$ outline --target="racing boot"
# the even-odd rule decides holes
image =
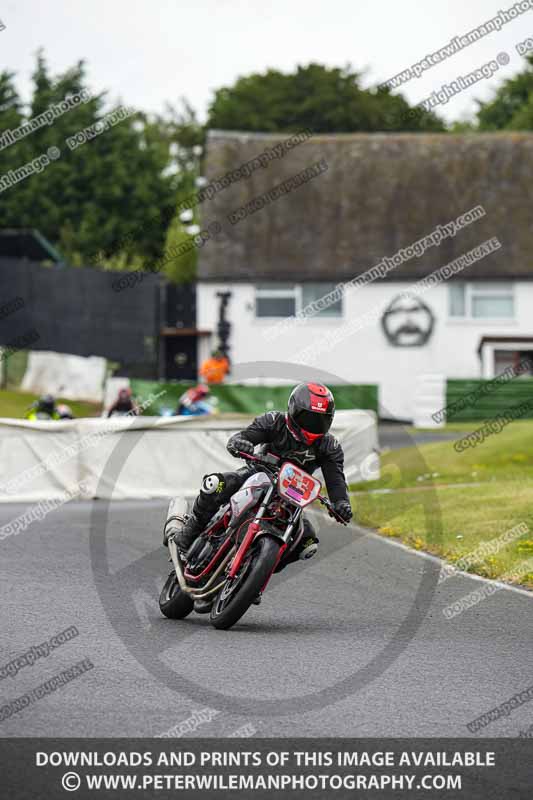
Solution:
[[[181,531],[176,536],[176,541],[179,547],[183,552],[187,552],[195,540],[203,530],[213,515],[218,509],[220,505],[220,495],[221,491],[224,487],[224,480],[221,474],[216,473],[204,476],[200,492],[195,501],[191,513]]]
[[[303,526],[303,534],[301,540],[287,563],[298,560],[307,560],[316,554],[318,550],[319,539],[316,534],[314,527],[308,519],[304,519]]]
[[[193,543],[202,532],[204,524],[193,512],[188,517],[180,531],[174,536],[178,547],[181,551],[185,553],[189,550]]]
[[[302,540],[294,551],[283,557],[281,559],[274,571],[276,573],[281,572],[286,566],[299,560],[306,560],[317,554],[319,540],[317,536],[313,533],[310,535],[302,537]]]
[[[297,549],[296,554],[298,560],[306,560],[310,558],[315,555],[318,550],[318,545],[319,541],[316,536],[310,536],[305,539]]]

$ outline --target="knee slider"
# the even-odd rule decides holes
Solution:
[[[202,482],[201,491],[205,494],[217,494],[222,492],[225,487],[225,482],[223,476],[218,473],[212,473],[214,474],[205,475]]]

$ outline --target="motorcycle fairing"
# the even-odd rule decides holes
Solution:
[[[242,486],[232,497],[230,501],[232,514],[230,522],[232,526],[238,524],[244,514],[257,503],[266,488],[270,487],[272,482],[269,476],[264,472],[257,472],[246,479]]]

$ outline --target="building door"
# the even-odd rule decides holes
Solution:
[[[165,376],[166,380],[172,380],[181,381],[185,380],[196,381],[198,372],[197,357],[197,336],[193,335],[167,336],[164,338],[165,346]]]

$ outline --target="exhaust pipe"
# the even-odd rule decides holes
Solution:
[[[166,521],[164,527],[164,542],[168,547],[178,582],[181,590],[195,599],[201,599],[218,591],[225,584],[225,579],[214,587],[209,588],[214,581],[220,574],[235,553],[235,546],[227,554],[206,584],[201,588],[189,587],[186,581],[174,537],[182,528],[185,522],[185,517],[188,511],[188,504],[185,498],[175,498],[169,502]]]
[[[208,581],[203,587],[199,588],[189,587],[186,582],[183,572],[176,544],[173,539],[170,539],[168,545],[169,550],[172,560],[180,588],[184,593],[188,594],[195,599],[201,599],[213,594],[221,588],[226,581],[226,577],[212,588],[209,588],[216,578],[218,577],[235,553],[236,549],[234,546],[222,561]]]
[[[166,520],[163,533],[163,538],[165,546],[169,544],[169,539],[181,530],[184,524],[186,515],[188,511],[188,501],[184,498],[176,498],[171,500],[168,507]]]
[[[173,539],[169,539],[168,546],[180,588],[184,592],[189,594],[191,591],[186,582],[181,565],[177,547]]]
[[[185,522],[185,516],[188,510],[188,504],[185,498],[178,497],[171,500],[168,507],[166,520],[163,533],[164,544],[168,547],[180,588],[183,592],[190,593],[189,587],[187,587],[174,537],[182,529]]]

